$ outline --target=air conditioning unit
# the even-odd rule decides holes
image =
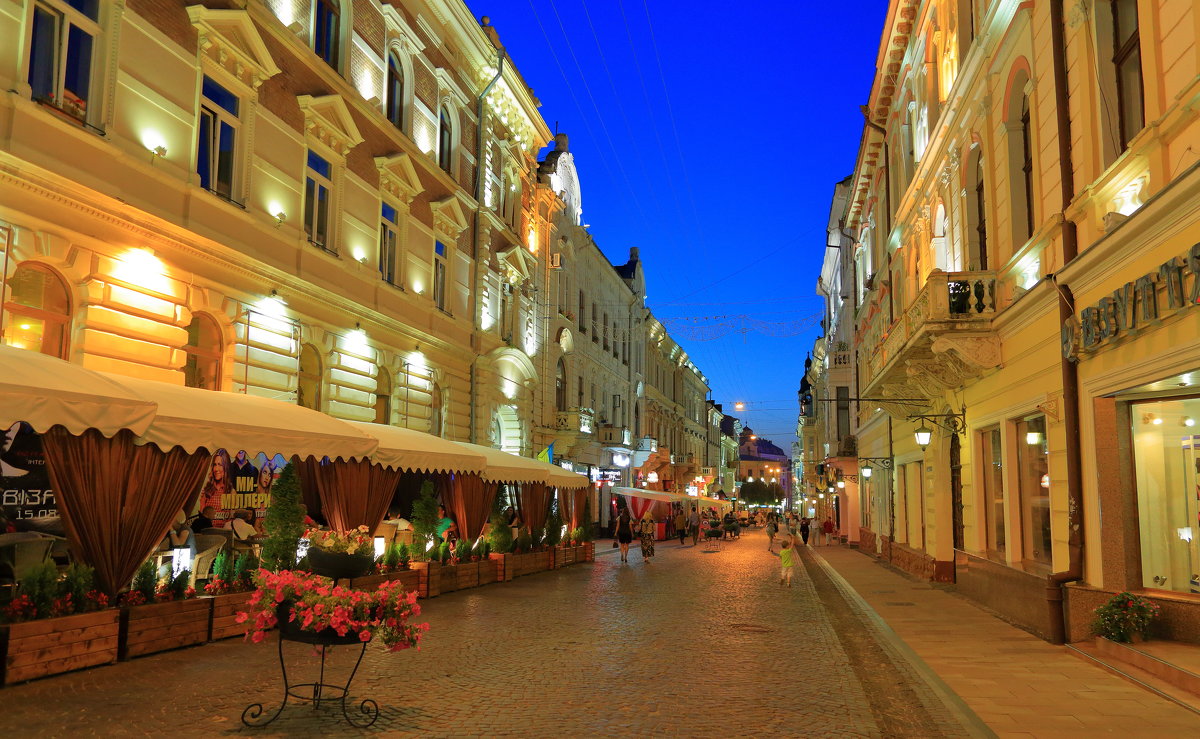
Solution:
[[[551,253],[549,259],[549,264],[550,268],[555,269],[561,269],[562,266],[561,253]]]

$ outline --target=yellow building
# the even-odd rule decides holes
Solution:
[[[893,0],[889,6],[843,226],[854,239],[855,360],[858,374],[857,455],[895,460],[884,516],[859,523],[878,543],[879,556],[932,579],[955,582],[959,590],[1052,640],[1085,638],[1092,608],[1116,592],[1141,589],[1162,603],[1167,636],[1195,640],[1200,601],[1200,466],[1193,428],[1200,415],[1195,386],[1200,379],[1200,205],[1200,123],[1194,105],[1200,90],[1200,18],[1193,3],[1121,1],[1087,4]],[[932,432],[924,446],[913,435],[921,429]]]

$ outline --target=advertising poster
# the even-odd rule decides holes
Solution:
[[[51,485],[43,456],[40,436],[25,422],[17,422],[3,431],[3,436],[0,440],[0,499],[6,516],[12,520],[57,517],[55,497]]]
[[[224,521],[233,517],[233,512],[240,509],[253,510],[257,519],[263,517],[270,500],[271,489],[287,461],[280,453],[270,457],[261,452],[252,457],[242,449],[232,456],[226,449],[219,449],[213,454],[208,476],[201,491],[199,508],[211,506],[215,509],[214,521]]]

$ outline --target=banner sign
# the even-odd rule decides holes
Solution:
[[[54,517],[58,515],[55,498],[43,456],[40,436],[26,422],[17,422],[3,431],[3,437],[0,441],[0,499],[6,516],[12,519],[21,519]]]

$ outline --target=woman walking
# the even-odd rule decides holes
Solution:
[[[679,536],[680,545],[683,546],[685,542],[685,538],[688,532],[687,520],[681,506],[674,519],[675,533]]]
[[[768,551],[774,551],[772,549],[775,537],[778,527],[774,513],[768,514],[766,529],[769,538],[768,545]]]
[[[656,525],[653,519],[648,515],[641,521],[640,532],[640,547],[642,556],[644,561],[648,562],[650,558],[654,556],[654,541]]]
[[[632,519],[627,508],[622,508],[616,522],[616,537],[619,544],[622,562],[627,562],[630,543],[632,542],[633,536],[633,528]]]

